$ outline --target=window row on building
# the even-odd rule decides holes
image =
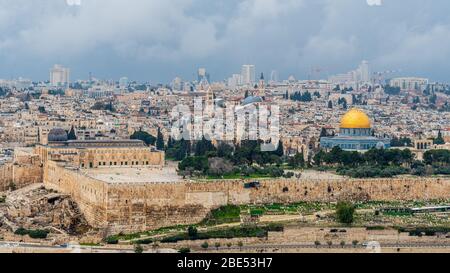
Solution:
[[[116,162],[109,161],[111,162],[99,162],[97,166],[94,162],[89,162],[88,164],[84,163],[82,163],[80,164],[81,168],[86,168],[86,167],[90,168],[101,167],[105,167],[110,166],[108,167],[119,166],[149,166],[151,162],[147,161],[140,162],[138,161],[130,161],[132,162],[127,161],[123,161],[119,162],[115,161]]]

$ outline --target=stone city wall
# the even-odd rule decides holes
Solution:
[[[17,189],[22,188],[31,184],[38,183],[42,183],[42,167],[38,164],[34,163],[30,164],[7,163],[0,166],[0,191],[6,191],[12,187]]]
[[[132,232],[149,230],[163,227],[181,225],[187,225],[197,223],[203,220],[213,207],[210,203],[192,202],[187,197],[186,186],[182,183],[177,184],[139,184],[135,185],[123,184],[110,184],[108,187],[108,193],[107,210],[109,227],[111,232],[116,234],[120,232],[130,233]],[[216,204],[221,205],[226,204],[225,200]],[[209,196],[209,192],[204,194]]]
[[[87,220],[93,226],[101,228],[108,228],[108,233],[131,232],[148,230],[177,225],[186,225],[200,222],[208,213],[212,209],[229,204],[241,205],[245,204],[290,203],[305,201],[335,202],[343,199],[385,201],[432,199],[450,199],[450,178],[435,178],[381,179],[359,180],[351,179],[339,181],[314,180],[316,181],[277,179],[262,180],[260,188],[244,189],[244,182],[239,180],[171,183],[114,183],[110,184],[87,177],[75,170],[66,169],[55,162],[49,162],[44,180],[46,186],[67,194],[71,194],[85,214]]]
[[[63,163],[48,160],[44,168],[43,180],[46,188],[55,190],[61,193],[69,194],[78,205],[80,208],[89,224],[94,227],[105,227],[107,218],[107,193],[108,185],[105,183],[85,176],[75,169],[65,168],[64,163]]]

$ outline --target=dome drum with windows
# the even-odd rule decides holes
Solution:
[[[345,114],[341,120],[340,129],[340,134],[347,136],[372,136],[371,122],[369,117],[362,110],[354,108]]]
[[[349,151],[366,151],[375,148],[383,148],[387,149],[390,148],[390,139],[373,137],[372,123],[370,119],[364,111],[360,109],[354,108],[347,112],[342,118],[340,124],[340,135],[333,137],[321,137],[321,147],[325,149],[331,149],[336,146]]]

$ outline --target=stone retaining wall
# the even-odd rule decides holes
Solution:
[[[212,209],[229,204],[239,205],[248,204],[283,203],[291,203],[307,201],[333,202],[344,199],[382,201],[409,200],[450,199],[450,178],[425,178],[377,179],[360,180],[352,179],[338,181],[316,180],[276,179],[262,180],[260,188],[244,189],[245,181],[237,180],[197,182],[163,183],[143,183],[109,184],[86,176],[75,169],[71,170],[50,160],[44,168],[44,184],[48,187],[72,196],[85,214],[86,219],[92,226],[100,228],[107,228],[108,233],[131,232],[142,231],[177,225],[186,225],[200,222],[208,213]]]

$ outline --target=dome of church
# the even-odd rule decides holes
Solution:
[[[66,131],[64,129],[60,128],[53,128],[55,129],[51,129],[48,135],[48,142],[60,142],[67,141],[68,139],[68,135]]]
[[[370,129],[371,127],[371,122],[369,118],[365,112],[359,109],[355,108],[347,112],[341,120],[340,128],[351,129]]]

